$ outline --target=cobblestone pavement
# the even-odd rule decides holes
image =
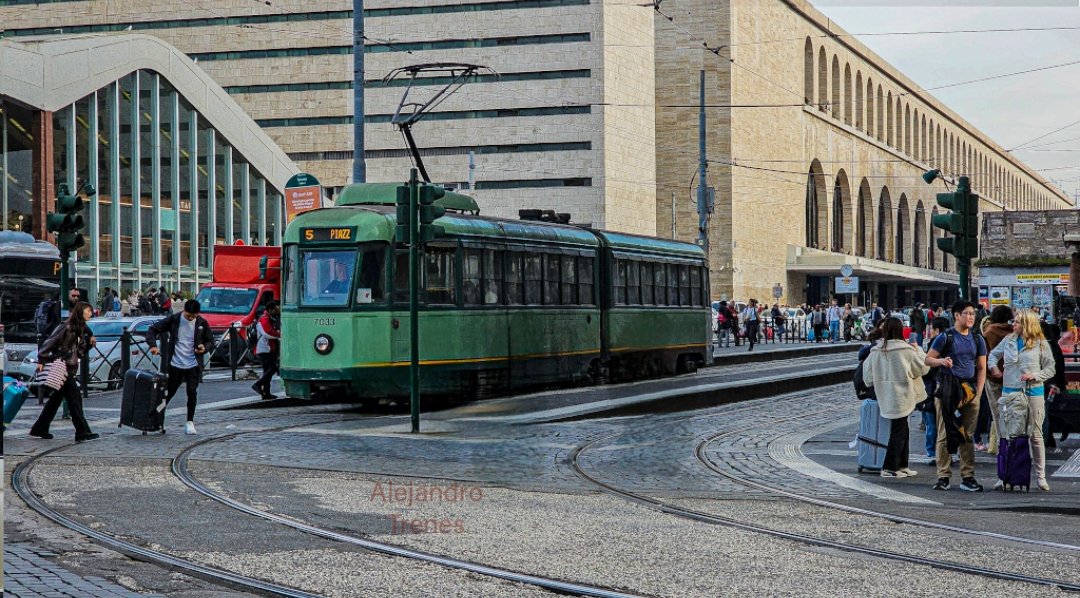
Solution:
[[[56,554],[27,543],[4,543],[4,595],[16,598],[58,598],[62,597],[83,598],[93,597],[106,598],[155,598],[162,595],[135,592],[96,576],[81,576],[59,565],[56,561]]]
[[[509,408],[488,401],[425,415],[422,435],[408,434],[407,416],[396,414],[374,417],[336,406],[303,406],[261,411],[205,411],[199,418],[200,436],[110,433],[98,441],[73,446],[35,471],[34,485],[47,501],[90,524],[201,562],[335,595],[352,595],[344,579],[390,593],[419,578],[423,589],[442,595],[532,595],[536,591],[343,548],[244,516],[194,495],[168,475],[168,460],[196,440],[237,434],[196,448],[191,466],[199,478],[245,502],[316,524],[377,537],[470,560],[658,595],[764,594],[889,595],[895,586],[881,586],[879,575],[860,560],[748,534],[682,521],[603,495],[577,475],[568,460],[578,446],[594,441],[581,455],[582,468],[614,485],[718,514],[842,540],[859,538],[881,547],[920,547],[930,555],[970,549],[971,562],[1000,562],[1000,545],[976,542],[959,548],[954,536],[796,503],[719,476],[698,462],[693,451],[703,440],[722,434],[706,450],[707,457],[730,474],[804,493],[925,518],[941,512],[959,525],[982,525],[1018,535],[1043,534],[1073,542],[1080,536],[1072,520],[1045,514],[986,513],[991,509],[1025,500],[989,492],[976,496],[956,492],[944,497],[854,474],[854,450],[845,448],[856,427],[858,406],[847,384],[812,391],[684,413],[517,426],[482,420],[482,413],[541,409],[582,398],[590,389],[568,389],[500,400]],[[466,484],[483,490],[482,503],[401,507],[374,502],[377,485],[390,483]],[[958,586],[993,594],[1018,591],[1008,584],[890,564],[889,572],[916,594],[942,594]],[[400,535],[392,528],[392,515],[413,514],[419,521],[464,521],[464,533]],[[1061,577],[1060,568],[1046,569],[1049,561],[1080,574],[1080,562],[1073,555],[1024,552],[1034,574]],[[16,454],[33,454],[64,442],[10,438],[7,446]],[[791,376],[820,366],[822,357],[775,363]],[[638,393],[669,381],[651,381],[606,389],[602,392]],[[736,378],[751,375],[755,369],[744,366],[708,374]],[[931,480],[916,477],[920,489]]]

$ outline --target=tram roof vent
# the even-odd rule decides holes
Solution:
[[[561,224],[570,224],[571,218],[571,214],[567,213],[557,213],[553,210],[529,209],[522,209],[518,211],[520,220],[545,222]]]
[[[400,183],[355,183],[345,187],[335,198],[335,206],[364,205],[396,205],[396,190]],[[436,200],[436,204],[450,211],[479,214],[479,209],[474,198],[448,189],[443,198]]]

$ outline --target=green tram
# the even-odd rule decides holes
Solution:
[[[447,234],[424,246],[421,254],[420,341],[421,393],[476,398],[537,385],[607,380],[693,371],[705,362],[711,333],[707,267],[703,250],[692,244],[538,221],[487,218],[463,213],[477,209],[472,198],[449,192],[437,202],[449,210],[438,222]],[[287,341],[281,357],[281,374],[289,397],[329,396],[363,400],[408,396],[409,335],[408,250],[394,248],[396,184],[363,184],[346,187],[332,207],[302,213],[289,225],[284,238],[282,334]]]

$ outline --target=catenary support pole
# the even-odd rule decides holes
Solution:
[[[364,134],[364,99],[365,67],[364,46],[365,42],[364,31],[364,15],[363,0],[353,0],[353,21],[354,37],[353,52],[354,74],[353,82],[354,134],[354,149],[352,183],[366,183],[365,147]]]
[[[709,246],[707,226],[708,219],[707,202],[707,168],[706,135],[705,88],[705,70],[700,70],[700,98],[699,121],[699,184],[697,198],[697,207],[699,219],[699,234],[698,243],[704,250],[707,257],[709,250]]]
[[[418,196],[419,192],[418,173],[417,168],[411,168],[410,172],[409,187],[409,208],[410,212],[409,237],[409,262],[410,336],[410,364],[409,368],[410,392],[411,430],[414,434],[419,432],[419,375],[418,295],[419,287],[419,265],[418,261],[419,231]]]

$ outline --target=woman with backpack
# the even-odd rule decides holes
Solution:
[[[909,467],[909,435],[908,418],[918,404],[926,399],[926,392],[921,378],[930,370],[924,363],[926,356],[921,347],[906,342],[903,337],[903,324],[896,317],[886,317],[881,324],[881,342],[873,347],[863,366],[863,378],[866,385],[874,389],[880,411],[881,417],[891,420],[890,436],[880,475],[886,478],[914,477],[918,473]]]
[[[1044,383],[1055,375],[1054,355],[1042,332],[1038,316],[1030,310],[1024,309],[1018,312],[1013,320],[1013,332],[999,343],[990,353],[988,360],[991,375],[1002,376],[1003,380],[1001,393],[1003,398],[1020,393],[1027,397],[1027,431],[1032,449],[1032,464],[1036,474],[1038,487],[1045,492],[1050,489],[1045,477],[1045,447],[1042,432],[1043,421],[1045,417]],[[1004,427],[1003,422],[999,421],[999,433],[1004,438],[1008,432]],[[1003,488],[1004,480],[999,480],[994,489]],[[1004,368],[999,367],[1003,362]]]
[[[86,322],[93,316],[93,308],[89,303],[79,302],[71,310],[70,315],[66,321],[58,325],[42,346],[39,355],[38,371],[54,367],[52,363],[59,362],[63,364],[61,371],[64,377],[60,386],[53,391],[29,433],[31,436],[43,439],[52,439],[53,435],[48,430],[62,402],[66,399],[75,433],[75,441],[80,442],[97,438],[97,434],[92,433],[83,411],[82,396],[76,384],[80,360],[96,342]]]

